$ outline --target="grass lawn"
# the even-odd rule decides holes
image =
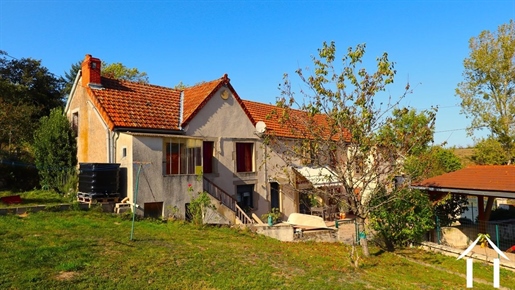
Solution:
[[[349,262],[349,247],[341,244],[311,243],[285,243],[244,230],[214,227],[199,228],[182,222],[138,221],[135,225],[135,241],[130,241],[131,222],[114,215],[90,211],[67,211],[63,212],[39,212],[21,216],[9,215],[0,217],[0,289],[237,289],[456,289],[465,288],[465,261],[416,249],[403,250],[395,253],[383,252],[376,248],[371,249],[372,257],[362,258],[360,269],[354,269]],[[492,267],[476,261],[474,267],[475,289],[492,289]],[[515,289],[515,276],[513,272],[501,269],[501,286]]]
[[[55,192],[46,190],[31,190],[33,191],[22,192],[4,191],[0,191],[0,197],[15,195],[19,195],[22,202],[17,204],[5,204],[0,201],[0,208],[18,207],[22,206],[45,205],[50,205],[64,203],[69,203],[77,198],[76,197],[64,196],[59,194]]]

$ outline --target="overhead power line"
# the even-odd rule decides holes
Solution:
[[[461,128],[457,129],[452,129],[446,130],[436,131],[434,132],[435,134],[438,133],[453,132],[458,131],[463,131],[468,129],[466,128]]]
[[[470,129],[481,129],[489,127],[487,126],[476,126],[478,127],[466,128],[451,129],[445,130],[436,131],[433,133],[440,133],[449,132],[462,131]]]
[[[483,126],[479,126],[468,128],[464,128],[452,129],[436,131],[433,133],[439,133],[450,132],[466,130],[471,129],[481,129],[490,127],[486,125],[485,125]],[[511,122],[507,125],[511,125],[515,124],[515,121]]]

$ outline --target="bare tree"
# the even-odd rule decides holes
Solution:
[[[399,108],[399,103],[410,91],[409,83],[398,98],[393,99],[385,93],[386,86],[393,83],[395,74],[394,63],[390,62],[386,52],[377,59],[377,71],[369,74],[361,65],[365,50],[364,44],[348,49],[340,64],[336,62],[336,47],[333,41],[329,44],[324,42],[323,47],[318,50],[318,56],[312,57],[314,68],[310,75],[299,68],[296,72],[305,88],[295,93],[288,75],[284,75],[284,81],[281,87],[281,96],[277,102],[277,108],[269,117],[277,119],[292,138],[288,139],[270,137],[270,143],[283,153],[287,165],[294,166],[303,162],[313,166],[325,166],[332,169],[340,186],[339,194],[333,197],[348,204],[350,210],[355,214],[358,223],[363,255],[368,256],[369,252],[366,236],[365,222],[372,211],[395,198],[395,191],[392,190],[394,177],[402,173],[403,159],[414,150],[420,150],[420,145],[432,141],[435,110],[421,112],[426,115],[423,124],[414,123],[401,125],[395,120],[413,112],[407,109]],[[372,205],[370,201],[373,196],[384,191],[391,192],[390,197],[377,204]]]

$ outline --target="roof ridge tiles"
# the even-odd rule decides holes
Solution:
[[[170,87],[159,85],[149,83],[133,81],[126,80],[107,77],[102,76],[102,80],[112,81],[115,82],[128,83],[142,86],[146,86],[164,89],[176,91],[180,92],[181,90]]]
[[[491,167],[489,168],[498,167],[504,168],[507,167],[515,167],[515,164],[501,165],[497,165],[487,164],[483,165],[475,164],[471,164],[466,167],[463,169],[474,168],[482,168]]]

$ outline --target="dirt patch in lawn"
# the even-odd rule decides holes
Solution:
[[[60,272],[56,277],[57,280],[62,281],[66,281],[71,280],[76,276],[79,274],[77,272],[69,271],[62,271],[64,272]]]

